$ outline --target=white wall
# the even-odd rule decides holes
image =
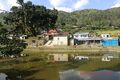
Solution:
[[[53,43],[52,41],[53,45],[68,45],[68,37],[66,36],[56,36],[54,37],[53,38]]]
[[[109,38],[110,36],[110,34],[101,34],[101,37],[104,38]]]

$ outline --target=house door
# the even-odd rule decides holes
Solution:
[[[53,40],[53,36],[51,35],[49,35],[49,40]]]

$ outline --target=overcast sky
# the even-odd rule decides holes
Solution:
[[[51,8],[55,8],[59,10],[70,12],[77,10],[88,9],[105,9],[117,7],[120,7],[120,0],[30,0],[31,1],[35,4],[43,5],[47,7],[48,8],[53,9]],[[19,5],[15,2],[18,0],[0,0],[0,9],[7,10],[8,10],[12,7],[10,6],[17,6]],[[25,0],[25,2],[28,1],[29,1],[29,0]]]

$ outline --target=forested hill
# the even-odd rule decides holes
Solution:
[[[101,10],[91,9],[87,9],[79,11],[77,11],[70,13],[65,12],[61,11],[59,11],[58,16],[57,23],[56,21],[56,26],[64,30],[65,31],[71,32],[75,32],[81,30],[94,30],[98,29],[96,30],[100,29],[98,30],[102,29],[101,30],[105,29],[103,30],[108,29],[120,29],[120,8],[111,8],[113,9]],[[7,14],[5,14],[1,13],[0,16],[0,22],[4,23],[3,22],[3,16]]]
[[[58,26],[62,28],[63,30],[72,32],[76,31],[75,32],[78,30],[88,30],[105,29],[103,30],[108,29],[120,29],[120,8],[114,8],[110,9],[104,10],[88,9],[79,11],[77,11],[70,13],[60,11],[58,17],[57,24],[56,22],[57,26]]]

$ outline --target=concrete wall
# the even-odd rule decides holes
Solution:
[[[110,36],[110,34],[101,34],[101,37],[104,38],[109,38]]]
[[[52,38],[54,39],[53,40],[52,44],[55,45],[68,45],[68,37],[66,36],[56,36]]]

